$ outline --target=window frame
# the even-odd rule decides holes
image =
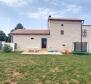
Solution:
[[[64,35],[64,30],[61,30],[60,33],[62,35]]]
[[[87,29],[83,29],[82,31],[82,35],[83,37],[87,37]]]

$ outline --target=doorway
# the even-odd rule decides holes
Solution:
[[[41,41],[41,48],[47,48],[47,38],[42,38]]]

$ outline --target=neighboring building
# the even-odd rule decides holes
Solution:
[[[83,42],[87,42],[87,48],[88,52],[91,52],[91,25],[84,25],[82,26],[83,30]]]
[[[71,51],[76,50],[81,51],[79,50],[83,51],[87,51],[90,50],[91,52],[91,47],[90,42],[91,44],[90,37],[91,28],[88,27],[91,27],[91,26],[83,25],[84,20],[76,19],[65,19],[55,18],[49,17],[48,20],[48,29],[46,30],[35,30],[21,29],[15,30],[15,31],[11,33],[12,37],[12,42],[16,43],[17,45],[17,50],[28,50],[32,48],[37,48],[41,49],[43,48],[50,49],[50,48],[61,51],[66,51],[64,50],[70,49]],[[87,46],[90,45],[90,47]],[[84,31],[82,30],[85,29]]]

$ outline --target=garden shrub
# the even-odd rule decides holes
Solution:
[[[76,52],[74,50],[72,54],[81,55],[89,55],[89,53],[87,52]]]
[[[6,52],[11,52],[12,50],[12,49],[9,45],[5,44],[3,47],[3,51]]]

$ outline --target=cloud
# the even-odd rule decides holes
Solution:
[[[77,13],[81,12],[82,7],[77,5],[73,5],[72,4],[68,5],[63,6],[65,7],[64,10],[61,11],[62,14],[65,14],[69,12],[70,13],[76,14]]]
[[[27,15],[31,18],[38,19],[42,18],[40,19],[44,19],[48,18],[48,15],[54,15],[58,12],[50,10],[49,8],[44,8],[46,9],[42,8],[37,8],[39,9],[35,12],[31,12]]]
[[[52,5],[58,5],[59,2],[63,2],[59,0],[43,0],[46,2]]]
[[[49,2],[49,0],[44,0],[45,2]]]
[[[73,4],[69,4],[62,0],[50,0],[52,1],[48,0],[43,0],[46,2],[51,4],[49,5],[53,5],[55,8],[62,9],[63,8],[62,12],[64,13],[67,12],[72,11],[72,13],[78,13],[81,9],[82,7],[79,5]]]
[[[0,0],[0,3],[5,4],[8,6],[16,7],[21,6],[28,4],[28,2],[32,2],[32,0]]]
[[[10,17],[5,16],[1,14],[0,15],[0,30],[4,31],[7,35],[9,33],[12,28],[13,30],[14,25],[13,22]]]
[[[65,17],[69,14],[70,14],[72,15],[70,16],[75,15],[81,12],[81,7],[77,5],[70,5],[72,4],[66,5],[65,3],[64,8],[65,9],[59,10],[61,9],[57,10],[53,10],[49,8],[38,8],[37,11],[33,12],[29,12],[28,15],[30,18],[39,19],[47,19],[49,15],[52,15],[54,17]]]

